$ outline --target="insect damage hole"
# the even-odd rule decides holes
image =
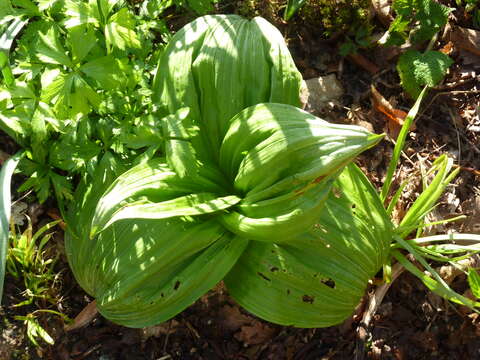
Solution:
[[[333,289],[334,289],[336,284],[335,285],[335,281],[329,278],[327,279],[322,279],[321,282],[327,286]]]
[[[181,282],[177,280],[175,283],[174,288],[174,290],[178,290],[179,287],[181,283],[179,283]]]
[[[265,280],[270,282],[271,280],[270,278],[266,277],[263,273],[259,272],[256,273]]]
[[[308,295],[304,295],[303,294],[302,301],[306,303],[313,304],[314,302],[314,297]]]

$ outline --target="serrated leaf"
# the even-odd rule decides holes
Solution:
[[[187,0],[188,6],[198,14],[200,15],[204,15],[213,10],[213,3],[215,3],[219,1],[217,0]]]
[[[167,8],[172,6],[174,2],[172,1],[174,0],[148,0],[150,1],[146,1],[142,2],[140,10],[140,15],[143,16],[147,16],[151,18],[152,19],[158,18]]]
[[[56,27],[52,26],[46,33],[39,33],[38,36],[39,39],[36,48],[36,55],[42,62],[63,65],[70,67],[73,65],[70,59],[66,54],[66,51],[60,41],[60,35]]]
[[[411,43],[418,43],[429,40],[446,24],[451,9],[433,0],[394,0],[392,7],[396,14],[395,20],[390,25],[388,32],[388,37],[384,45],[388,46],[397,45],[402,45],[410,37]]]
[[[22,8],[22,10],[26,11],[26,15],[27,13],[30,17],[37,16],[41,16],[41,14],[36,4],[29,0],[15,0],[15,6]]]
[[[103,22],[106,23],[115,5],[122,2],[122,0],[100,0],[97,2],[100,13],[103,18]]]
[[[388,35],[387,39],[383,45],[386,46],[399,46],[403,44],[408,38],[408,33],[409,29],[410,19],[404,17],[404,16],[398,15],[390,25],[388,31]]]
[[[75,74],[73,73],[65,74],[67,73],[62,73],[58,70],[56,71],[54,70],[50,72],[45,72],[42,76],[42,89],[41,98],[44,102],[48,103],[55,99],[55,103],[64,102],[67,106],[69,103],[69,97],[72,90]],[[53,74],[53,81],[49,82],[52,77]]]
[[[111,47],[115,47],[121,50],[125,50],[129,48],[140,48],[141,46],[140,40],[139,40],[135,31],[119,24],[115,22],[109,22],[105,27],[105,34],[107,46]]]
[[[38,5],[38,9],[41,11],[45,11],[45,10],[54,8],[62,1],[60,0],[37,0]]]
[[[22,111],[22,109],[16,109],[12,110],[0,111],[0,129],[6,133],[14,139],[20,144],[25,145],[24,139],[30,134],[30,126],[29,124],[31,116],[28,112]]]
[[[451,58],[441,52],[435,51],[429,51],[423,54],[415,50],[408,50],[399,57],[397,68],[401,81],[402,85],[412,98],[417,98],[421,91],[421,87],[426,86],[432,87],[438,85],[443,79],[446,74],[449,67],[453,62]]]
[[[413,43],[418,43],[430,40],[442,27],[446,25],[451,9],[433,0],[418,0],[418,10],[415,18],[419,21],[419,25],[413,32],[411,39]]]
[[[54,189],[56,198],[60,201],[65,200],[73,200],[72,188],[72,184],[67,180],[65,176],[62,176],[52,171],[49,174],[52,185]]]
[[[65,27],[69,28],[81,25],[90,24],[96,25],[98,26],[101,22],[101,17],[98,8],[96,0],[81,1],[71,0],[65,0],[65,15],[67,16],[67,20],[64,23]]]
[[[80,63],[88,54],[91,50],[96,44],[97,39],[92,29],[86,26],[78,26],[68,30],[69,37],[69,41],[72,51],[72,56],[74,63]]]
[[[113,56],[104,56],[88,62],[82,65],[79,70],[89,77],[96,81],[106,90],[113,90],[119,87],[121,83],[118,72],[118,66],[116,60]]]
[[[415,0],[395,0],[392,5],[392,9],[394,10],[397,15],[404,17],[408,17],[413,15],[416,9],[415,6]]]

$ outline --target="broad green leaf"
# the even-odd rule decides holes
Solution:
[[[335,178],[345,165],[361,152],[381,141],[382,135],[374,135],[359,127],[336,125],[328,123],[292,106],[279,104],[260,104],[246,109],[231,120],[231,125],[224,139],[220,152],[220,164],[224,173],[229,176],[237,192],[244,195],[242,201],[231,211],[221,217],[222,223],[231,231],[237,234],[254,240],[273,241],[285,241],[303,232],[316,222]]]
[[[368,180],[355,165],[349,165],[340,176],[316,224],[308,229],[306,233],[287,243],[271,243],[251,241],[247,249],[225,279],[229,294],[242,306],[250,312],[268,321],[288,326],[305,327],[323,327],[338,324],[351,315],[363,296],[369,280],[375,275],[386,261],[392,236],[392,225],[375,190]]]
[[[272,25],[260,18],[249,21],[237,16],[216,15],[200,17],[175,34],[165,51],[159,63],[153,86],[153,101],[162,105],[161,114],[165,115],[172,114],[185,107],[189,108],[191,117],[200,130],[205,148],[211,148],[210,154],[202,154],[203,149],[195,149],[201,159],[217,157],[222,140],[228,129],[230,119],[239,112],[247,107],[263,102],[276,102],[300,106],[299,95],[301,76],[296,68],[280,33]],[[228,78],[219,74],[229,74]],[[250,84],[241,87],[237,84]]]
[[[104,229],[107,225],[116,221],[115,216],[122,217],[135,217],[135,210],[138,209],[138,217],[162,218],[181,215],[183,211],[187,215],[195,215],[217,211],[229,207],[240,200],[234,196],[224,198],[210,195],[223,191],[213,184],[208,187],[191,179],[183,179],[178,177],[160,158],[135,166],[120,176],[102,196],[98,202],[92,222],[92,236]],[[210,194],[201,196],[196,195],[192,196],[186,196],[196,194],[210,190]],[[179,206],[179,210],[175,210],[175,205]],[[164,210],[166,215],[161,216]],[[133,210],[133,214],[127,214]],[[156,206],[158,211],[154,211]],[[132,210],[128,209],[131,205]]]
[[[316,222],[319,214],[321,213],[328,195],[332,187],[332,179],[323,181],[297,198],[292,200],[292,196],[274,198],[270,200],[261,201],[252,205],[244,205],[242,201],[236,208],[221,216],[219,220],[224,226],[232,232],[240,236],[254,240],[280,243],[290,241],[296,236],[305,232],[306,229]]]
[[[232,178],[235,188],[248,196],[265,191],[272,194],[269,188],[275,187],[278,192],[285,190],[285,182],[290,187],[295,183],[304,185],[334,173],[357,155],[380,141],[384,136],[372,134],[360,127],[331,124],[292,106],[280,104],[260,104],[246,109],[233,118],[223,141],[220,153],[220,162],[223,170]]]
[[[182,108],[175,113],[163,118],[163,131],[165,139],[165,152],[167,157],[167,161],[170,166],[180,178],[196,177],[202,165],[198,158],[198,154],[196,153],[195,149],[202,146],[201,140],[198,139],[199,133],[199,128],[195,125],[191,118],[190,111],[188,108]]]
[[[18,153],[6,161],[5,161],[0,170],[0,245],[0,304],[2,298],[5,273],[5,266],[8,249],[9,235],[11,204],[11,179],[14,171],[18,163],[23,156],[23,153]]]
[[[245,248],[247,241],[222,233],[223,229],[211,221],[200,224],[175,220],[163,220],[157,221],[140,220],[135,223],[113,225],[111,234],[108,229],[104,236],[115,239],[116,247],[109,250],[103,246],[105,240],[102,233],[98,239],[88,241],[84,244],[89,246],[91,254],[95,254],[82,270],[83,274],[95,275],[94,286],[98,309],[106,317],[118,323],[131,327],[143,327],[166,321],[186,308],[220,281],[231,268]],[[133,259],[130,254],[133,252],[137,253]]]
[[[143,327],[165,321],[183,310],[216,284],[231,268],[245,248],[247,241],[232,236],[213,220],[201,222],[186,218],[176,218],[161,220],[124,220],[117,222],[93,239],[88,238],[89,227],[99,196],[114,179],[116,166],[110,155],[103,158],[91,183],[86,179],[76,192],[75,207],[70,211],[66,239],[66,252],[71,266],[77,280],[86,291],[96,298],[99,311],[106,317],[118,323],[132,327]],[[108,242],[112,246],[105,246]]]
[[[196,194],[191,194],[160,202],[153,202],[146,200],[131,201],[121,207],[112,214],[108,214],[107,218],[98,218],[95,216],[92,222],[92,231],[91,238],[115,222],[125,219],[164,219],[174,217],[200,215],[218,212],[229,208],[241,201],[240,197],[234,196],[219,197],[210,193],[200,193]],[[102,198],[98,205],[102,205]],[[100,212],[96,211],[96,215]]]

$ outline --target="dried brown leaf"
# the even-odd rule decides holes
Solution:
[[[388,120],[387,125],[387,130],[391,138],[396,139],[401,128],[404,120],[407,115],[407,113],[401,110],[394,108],[380,93],[372,84],[371,86],[372,102],[374,109],[379,112],[383,114]],[[415,126],[413,123],[410,130],[415,130]]]
[[[157,338],[163,335],[168,335],[173,333],[176,332],[180,325],[179,321],[174,320],[170,320],[170,321],[165,322],[158,325],[152,326],[147,327],[142,329],[142,340],[145,341],[149,339],[150,337],[154,337]]]
[[[228,330],[232,331],[236,331],[240,329],[243,325],[251,324],[254,319],[248,316],[241,313],[238,307],[234,306],[226,305],[221,308],[219,313],[221,320],[222,325]]]
[[[384,26],[389,27],[390,23],[393,21],[393,17],[390,13],[391,9],[391,1],[385,0],[372,0],[372,6],[375,12],[375,13],[380,21]]]
[[[458,26],[453,28],[450,34],[450,39],[453,43],[456,48],[465,50],[477,55],[480,56],[480,31],[459,27]]]
[[[255,345],[264,343],[270,340],[275,334],[275,330],[269,326],[257,320],[255,320],[252,325],[241,326],[241,331],[235,334],[234,337],[238,340],[242,342],[246,345]]]

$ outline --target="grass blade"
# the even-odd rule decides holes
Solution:
[[[298,10],[302,7],[306,0],[288,0],[286,9],[284,15],[284,20],[288,21]]]
[[[391,185],[393,178],[394,173],[397,167],[400,157],[402,151],[404,147],[407,135],[415,117],[416,117],[421,103],[426,93],[427,88],[424,88],[420,94],[412,108],[410,110],[406,118],[398,136],[393,152],[392,158],[389,164],[385,181],[383,185],[380,197],[383,203],[384,203],[388,195]]]

